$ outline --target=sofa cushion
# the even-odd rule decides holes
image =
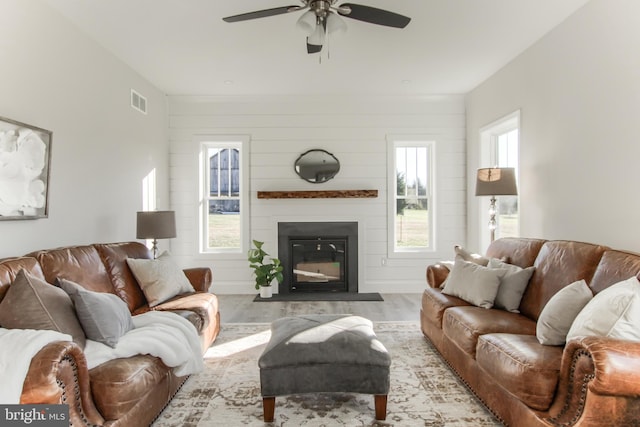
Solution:
[[[438,288],[426,288],[422,296],[422,310],[428,320],[439,328],[442,328],[442,322],[445,310],[451,307],[460,306],[470,306],[471,304],[457,297],[445,294]]]
[[[44,275],[40,266],[35,258],[31,257],[18,257],[16,258],[8,258],[0,260],[0,301],[3,299],[11,284],[15,279],[18,273],[23,269],[33,277],[44,280]]]
[[[535,260],[546,240],[541,239],[521,238],[501,238],[492,242],[487,249],[486,256],[490,258],[496,258],[524,268],[534,265]]]
[[[474,305],[485,308],[492,308],[500,283],[501,278],[505,275],[506,269],[491,269],[465,260],[457,254],[454,265],[443,287],[442,292],[446,294],[458,297]]]
[[[544,345],[565,345],[567,334],[576,317],[583,308],[593,297],[592,293],[584,280],[579,280],[562,289],[552,297],[543,309],[537,322],[536,329],[536,335],[539,342]]]
[[[154,389],[169,373],[169,368],[162,363],[161,359],[148,355],[138,355],[127,358],[115,359],[104,363],[94,368],[89,371],[90,377],[91,390],[97,407],[106,420],[114,420],[122,417],[149,393],[154,393]]]
[[[491,258],[488,264],[488,268],[499,268],[507,270],[505,274],[501,279],[494,303],[496,308],[504,309],[511,312],[519,313],[518,308],[525,290],[535,269],[533,266],[524,268],[503,262],[497,259]]]
[[[94,246],[73,246],[69,247],[35,252],[29,255],[36,257],[42,268],[46,281],[53,284],[57,278],[64,278],[83,285],[87,289],[98,292],[109,292],[113,294],[114,290],[101,258]]]
[[[632,253],[618,250],[606,250],[603,255],[597,267],[592,280],[589,282],[589,286],[596,294],[612,285],[625,280],[633,276],[639,277],[640,273],[640,255],[636,253]]]
[[[534,264],[536,269],[523,296],[520,306],[521,313],[532,319],[537,320],[544,306],[560,289],[578,280],[583,279],[589,283],[604,252],[607,247],[586,243],[567,241],[548,241],[542,246]]]
[[[73,301],[77,316],[88,339],[100,342],[114,348],[122,335],[134,328],[131,314],[126,304],[117,295],[90,291],[72,281],[64,279],[58,279],[56,284],[67,293]]]
[[[110,278],[115,292],[128,306],[131,312],[146,304],[146,299],[143,292],[131,271],[126,261],[127,258],[146,259],[151,259],[152,255],[147,247],[141,243],[137,242],[123,242],[119,243],[97,244],[95,245],[105,266],[106,271]]]
[[[632,277],[626,280],[613,285],[597,294],[582,310],[575,319],[567,335],[567,341],[573,338],[586,335],[603,336],[640,342],[640,283],[636,277]]]
[[[533,335],[504,334],[487,334],[480,337],[477,344],[476,360],[481,369],[488,373],[497,383],[521,400],[526,405],[537,410],[544,410],[548,409],[554,397],[560,370],[563,348],[541,345]]]
[[[490,310],[472,306],[454,307],[448,308],[445,312],[443,322],[443,331],[447,338],[472,357],[475,357],[476,347],[479,336],[489,333],[505,333],[533,335],[535,339],[535,322],[519,314],[508,312],[503,310],[489,309]]]
[[[164,252],[156,260],[144,259],[138,259],[128,258],[126,261],[143,291],[150,307],[153,307],[177,295],[188,292],[194,292],[193,287],[182,270],[174,263],[168,252]]]
[[[61,289],[54,286],[21,270],[7,292],[0,305],[0,326],[9,329],[22,329],[51,330],[71,335],[75,343],[84,348],[86,340],[84,332],[76,315],[71,298]]]

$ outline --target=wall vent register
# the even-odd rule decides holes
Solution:
[[[145,97],[136,91],[132,89],[131,90],[131,106],[136,110],[144,114],[147,114],[147,101],[146,97]]]

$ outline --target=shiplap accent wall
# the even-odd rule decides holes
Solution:
[[[264,241],[268,252],[277,255],[277,223],[301,221],[359,221],[359,292],[420,292],[425,287],[425,268],[429,263],[452,258],[453,244],[463,243],[466,237],[465,136],[465,109],[463,96],[397,97],[242,97],[170,96],[168,101],[170,150],[170,202],[177,215],[178,237],[171,242],[172,253],[183,266],[210,266],[214,274],[214,291],[218,293],[253,293],[253,279],[244,254],[232,255],[200,254],[198,248],[199,145],[196,141],[201,135],[250,135],[250,238]],[[390,257],[387,253],[387,135],[425,136],[428,140],[436,140],[436,251],[417,257]],[[307,184],[295,174],[293,163],[302,152],[315,148],[324,149],[334,154],[341,162],[341,170],[333,180],[323,184]],[[266,200],[257,198],[257,191],[298,190],[348,190],[353,189],[376,189],[380,197],[371,199],[286,199]]]

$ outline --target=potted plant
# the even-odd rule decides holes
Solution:
[[[270,298],[272,295],[272,283],[275,279],[280,284],[283,280],[283,268],[279,259],[271,256],[262,249],[264,243],[253,239],[253,245],[256,246],[248,251],[248,259],[250,267],[254,269],[255,281],[255,288],[260,291],[261,298]]]

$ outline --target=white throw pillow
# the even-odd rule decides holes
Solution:
[[[497,259],[493,258],[489,260],[488,268],[500,268],[508,270],[502,278],[494,304],[495,308],[503,309],[515,313],[519,313],[518,309],[522,298],[531,277],[535,269],[533,266],[525,268],[503,262]]]
[[[567,341],[578,336],[603,336],[634,341],[640,341],[640,283],[635,276],[626,280],[613,285],[597,294],[583,309],[578,315],[572,325],[567,335]]]
[[[452,269],[445,283],[442,293],[458,297],[474,305],[485,308],[492,308],[500,284],[500,280],[507,270],[503,269],[491,269],[472,262],[465,261],[461,256],[457,255]]]
[[[194,292],[194,289],[184,273],[172,260],[169,253],[165,251],[156,260],[127,258],[127,263],[140,286],[151,308],[177,295],[188,292]]]
[[[541,312],[536,325],[536,336],[539,342],[544,345],[565,345],[567,335],[576,317],[585,306],[593,297],[592,292],[584,280],[579,280],[565,287],[555,294],[547,303]]]
[[[454,261],[448,260],[444,260],[439,262],[439,264],[440,264],[446,268],[450,271],[453,267],[454,263]]]
[[[474,263],[483,266],[487,266],[489,262],[489,258],[487,258],[479,254],[473,253],[470,252],[461,246],[457,244],[454,248],[455,255],[462,257],[465,261]]]

